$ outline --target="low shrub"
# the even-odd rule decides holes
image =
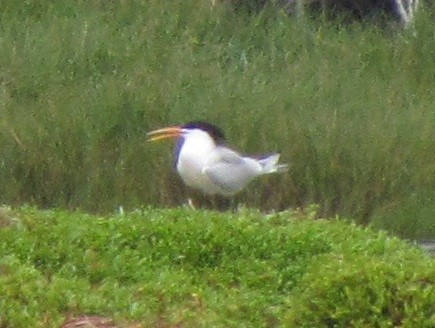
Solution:
[[[0,327],[58,327],[66,320],[85,316],[109,318],[122,327],[140,324],[144,327],[387,327],[433,327],[435,261],[418,249],[396,238],[351,224],[343,220],[313,220],[314,213],[285,212],[266,215],[250,210],[228,213],[179,209],[167,210],[145,210],[107,217],[60,211],[41,211],[31,208],[7,209],[14,223],[0,228]]]
[[[321,255],[310,267],[298,285],[297,289],[288,299],[289,309],[285,321],[288,326],[295,327],[433,327],[435,323],[435,288],[435,269],[434,262],[428,258],[426,262],[418,255],[408,249],[399,251],[395,254],[375,256],[371,255],[354,253],[347,254],[333,253]]]

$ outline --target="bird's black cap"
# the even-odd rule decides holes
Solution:
[[[202,130],[206,132],[212,137],[216,144],[221,145],[226,143],[226,140],[224,135],[221,129],[214,125],[210,123],[203,121],[194,121],[186,124],[182,126],[182,128],[189,129],[198,129]]]

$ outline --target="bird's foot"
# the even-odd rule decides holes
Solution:
[[[197,209],[193,202],[192,198],[189,198],[187,201],[187,205],[186,203],[187,207],[188,207],[193,210],[197,210]]]

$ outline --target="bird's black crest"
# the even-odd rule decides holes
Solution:
[[[217,144],[224,144],[226,141],[225,137],[221,129],[214,125],[210,123],[203,121],[193,121],[195,122],[190,122],[182,126],[182,128],[191,129],[200,129],[210,134],[210,135],[214,140]]]

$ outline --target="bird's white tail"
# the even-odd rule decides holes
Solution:
[[[288,170],[288,164],[278,164],[279,158],[280,158],[280,154],[276,153],[278,154],[273,154],[264,158],[260,159],[259,160],[260,165],[261,164],[263,168],[262,173],[265,174],[273,173],[278,172],[284,172]]]

